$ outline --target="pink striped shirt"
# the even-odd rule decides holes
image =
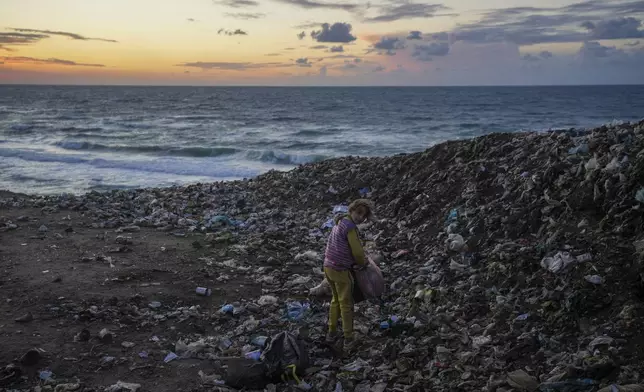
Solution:
[[[338,221],[331,231],[327,244],[325,254],[324,266],[339,271],[350,270],[355,263],[354,259],[348,239],[348,233],[357,227],[353,221],[347,217],[344,217]]]

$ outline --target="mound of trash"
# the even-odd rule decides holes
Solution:
[[[644,355],[644,171],[644,121],[589,130],[493,134],[469,140],[442,143],[421,153],[381,158],[342,158],[303,166],[288,172],[271,172],[250,180],[159,189],[124,190],[78,196],[16,197],[0,200],[1,208],[38,207],[47,210],[78,210],[93,218],[93,227],[133,231],[146,227],[202,239],[207,244],[234,247],[239,252],[253,257],[253,266],[245,272],[255,275],[266,294],[260,298],[245,298],[213,318],[221,333],[210,345],[206,336],[186,336],[180,351],[190,351],[253,353],[263,345],[250,342],[288,330],[304,339],[310,368],[296,380],[300,387],[320,390],[375,391],[643,391]],[[350,200],[365,196],[376,202],[376,219],[359,228],[373,259],[380,267],[389,284],[382,303],[363,302],[357,306],[356,329],[363,343],[359,352],[340,362],[318,341],[324,336],[327,305],[314,298],[310,304],[291,301],[283,309],[285,322],[264,322],[280,308],[275,294],[298,296],[322,281],[322,254],[334,213],[343,212]],[[225,378],[203,375],[204,381],[225,391]],[[245,358],[253,361],[261,357],[259,352]],[[264,384],[245,387],[263,390]],[[271,388],[286,389],[284,382]]]

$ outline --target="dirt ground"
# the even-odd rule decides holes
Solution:
[[[164,354],[173,349],[178,335],[197,332],[207,334],[214,328],[206,319],[194,319],[183,321],[179,318],[160,322],[140,321],[131,310],[133,305],[146,309],[151,301],[159,301],[163,305],[159,311],[199,305],[204,309],[219,309],[221,304],[247,297],[261,295],[261,288],[247,277],[234,275],[225,283],[217,282],[199,258],[213,255],[214,249],[194,246],[195,237],[182,238],[174,234],[143,227],[140,232],[117,234],[114,229],[92,229],[90,221],[76,212],[67,211],[44,215],[40,210],[0,210],[0,214],[18,224],[19,229],[0,233],[0,348],[0,367],[16,362],[31,348],[41,350],[42,358],[35,366],[23,367],[22,378],[10,388],[26,388],[44,384],[39,379],[39,371],[50,369],[56,379],[79,380],[87,391],[94,387],[111,385],[119,381],[143,384],[143,390],[158,391],[181,391],[200,390],[198,370],[211,371],[208,361],[186,360],[163,363]],[[95,337],[105,327],[114,333],[113,343],[103,344]],[[198,285],[214,289],[211,297],[196,296],[195,289]],[[88,341],[75,341],[75,336],[84,329],[90,331],[92,338]],[[115,244],[117,235],[132,236],[132,243],[127,245]],[[21,323],[14,321],[30,312],[34,316],[32,321]],[[133,342],[132,348],[123,347],[121,342]],[[105,357],[115,357],[110,363],[103,363]],[[43,224],[49,229],[43,233],[38,230]],[[141,358],[138,354],[145,351],[149,358]]]

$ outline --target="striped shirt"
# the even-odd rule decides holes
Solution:
[[[338,271],[351,270],[356,261],[353,256],[348,237],[350,231],[358,228],[353,221],[347,217],[342,217],[333,228],[328,239],[325,255],[324,266]]]

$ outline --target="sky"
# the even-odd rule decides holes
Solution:
[[[644,84],[644,1],[591,0],[582,2],[559,0],[445,0],[441,2],[416,0],[0,0],[0,83],[131,85],[398,85],[402,86],[497,85]]]

